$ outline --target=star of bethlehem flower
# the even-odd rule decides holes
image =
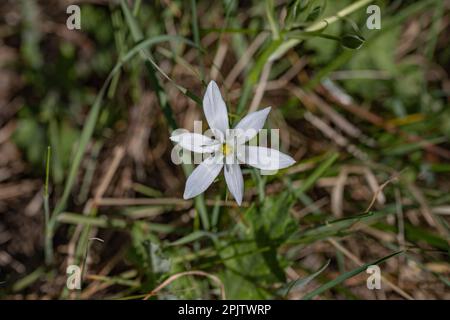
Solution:
[[[196,133],[184,133],[170,136],[171,140],[179,144],[184,149],[198,153],[211,154],[196,167],[187,180],[183,197],[187,199],[192,198],[202,193],[212,184],[223,168],[226,183],[229,190],[238,204],[241,205],[244,191],[244,182],[240,164],[246,164],[262,170],[276,170],[285,168],[295,163],[294,159],[289,156],[274,149],[259,146],[245,145],[248,141],[255,137],[262,128],[271,109],[270,107],[248,114],[238,123],[234,129],[229,129],[227,108],[216,83],[212,80],[208,85],[203,101],[203,107],[205,116],[210,128],[214,134],[214,138]]]

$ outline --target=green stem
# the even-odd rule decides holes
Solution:
[[[53,233],[50,222],[49,196],[48,190],[49,182],[50,163],[51,155],[51,148],[49,145],[47,149],[46,170],[46,175],[44,187],[44,196],[43,194],[44,202],[44,207],[45,229],[45,242],[44,246],[45,254],[45,260],[47,265],[50,265],[52,263],[53,253],[52,237]]]
[[[334,15],[326,18],[313,24],[304,30],[307,32],[319,31],[325,28],[329,25],[356,11],[369,3],[373,2],[373,0],[360,0],[341,10]],[[303,40],[299,39],[290,39],[279,46],[279,48],[270,56],[269,60],[272,61],[278,60],[282,56],[289,50],[299,44]]]

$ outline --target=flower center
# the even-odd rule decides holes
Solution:
[[[233,147],[225,143],[222,146],[222,153],[226,156],[227,156],[233,152]]]

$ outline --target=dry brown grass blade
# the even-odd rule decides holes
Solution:
[[[315,115],[308,111],[306,111],[304,117],[308,121],[318,129],[331,140],[335,142],[339,146],[346,149],[350,154],[363,161],[368,161],[368,155],[363,151],[355,145],[349,142],[349,140],[334,129],[323,120]]]
[[[286,86],[289,85],[289,82],[296,77],[301,70],[306,66],[307,62],[306,58],[300,58],[294,53],[288,55],[292,61],[292,67],[290,68],[278,79],[267,82],[266,90],[274,90],[285,89]]]
[[[352,137],[357,138],[363,135],[360,129],[349,121],[336,111],[322,99],[314,93],[307,93],[297,87],[290,85],[289,90],[303,102],[308,105],[311,105],[317,108],[327,117],[334,123],[344,132],[348,135]]]
[[[96,208],[101,200],[109,185],[125,153],[125,149],[121,146],[117,146],[114,151],[113,159],[110,164],[106,173],[103,177],[100,184],[95,193],[94,198],[90,199],[87,201],[83,211],[84,214],[90,214],[93,208]],[[68,245],[68,256],[67,260],[68,265],[74,263],[77,242],[83,228],[83,226],[79,224],[75,229],[75,230]],[[91,238],[95,236],[95,234],[91,234]]]
[[[222,41],[217,50],[216,54],[214,58],[213,63],[211,70],[210,75],[211,80],[216,80],[218,77],[225,58],[228,50],[228,43],[224,41]]]
[[[331,205],[333,214],[337,217],[342,217],[343,213],[343,196],[344,188],[347,183],[348,177],[350,174],[354,174],[363,175],[365,178],[369,187],[374,194],[372,198],[370,207],[373,206],[375,199],[380,204],[385,204],[386,199],[382,191],[383,188],[379,185],[377,180],[375,176],[371,170],[367,167],[361,166],[353,166],[349,165],[342,168],[334,184],[331,196]]]
[[[348,172],[347,168],[343,168],[340,172],[336,181],[336,183],[332,190],[331,199],[331,208],[334,215],[338,218],[342,217],[343,215],[343,197],[344,187],[348,176]]]
[[[369,212],[375,203],[383,189],[390,183],[395,180],[398,179],[399,174],[395,176],[390,178],[377,188],[375,191],[371,201],[368,207],[366,208],[365,213]]]
[[[416,199],[420,206],[420,211],[429,225],[436,228],[441,235],[446,239],[449,244],[450,242],[450,237],[449,233],[444,226],[443,226],[437,220],[429,206],[425,197],[419,188],[415,184],[410,183],[407,187],[411,193]]]
[[[88,299],[92,297],[96,293],[107,288],[114,284],[105,282],[100,284],[98,281],[94,281],[82,292],[80,298],[83,299]],[[115,254],[112,259],[109,260],[106,264],[100,271],[98,274],[101,276],[107,276],[116,265],[122,261],[125,253],[124,248]],[[89,274],[85,277],[89,279]]]
[[[12,121],[14,120],[10,121],[0,129],[0,144],[4,143],[4,142],[8,141],[13,134],[16,128],[16,121]]]
[[[109,166],[109,167],[100,184],[96,191],[94,198],[94,206],[102,198],[108,187],[120,163],[124,156],[125,152],[125,148],[121,146],[117,146],[114,150],[113,160]]]
[[[432,144],[426,141],[420,137],[400,130],[394,126],[389,124],[381,117],[359,106],[351,100],[349,101],[345,101],[341,99],[328,88],[321,86],[318,90],[326,96],[344,109],[348,111],[362,119],[366,120],[376,126],[383,128],[388,132],[393,134],[397,134],[405,138],[409,142],[415,142],[420,143],[421,147],[429,151],[446,159],[450,159],[450,151],[440,147]]]
[[[5,200],[22,196],[26,195],[33,192],[39,188],[40,182],[33,180],[24,180],[18,183],[7,183],[0,185],[0,200]]]
[[[122,206],[145,205],[151,205],[158,206],[171,205],[184,206],[188,207],[193,204],[193,200],[185,200],[178,198],[101,198],[97,203],[98,206]],[[212,206],[216,205],[230,207],[239,207],[234,201],[214,200],[204,200],[208,206]],[[249,203],[244,201],[240,207],[248,207]]]
[[[261,102],[265,92],[267,83],[270,73],[272,67],[272,63],[268,61],[264,66],[260,79],[256,88],[256,90],[254,96],[250,105],[248,113],[250,113],[255,112],[258,108]]]
[[[368,167],[364,167],[363,169],[363,173],[370,188],[371,188],[372,192],[376,193],[378,189],[379,190],[380,190],[377,195],[377,200],[379,204],[384,204],[386,200],[386,198],[380,187],[376,178],[374,174]]]
[[[241,72],[243,71],[248,64],[255,53],[262,44],[267,37],[267,33],[260,33],[254,40],[247,49],[237,63],[236,63],[227,76],[224,82],[225,88],[230,88],[236,80]]]

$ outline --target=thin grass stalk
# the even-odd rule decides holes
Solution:
[[[45,261],[48,266],[52,263],[53,253],[52,234],[52,230],[50,226],[50,219],[49,196],[49,183],[50,167],[51,151],[51,147],[49,146],[47,147],[46,170],[46,174],[44,188],[44,192],[43,196],[45,225],[45,243],[44,247],[45,253]]]

